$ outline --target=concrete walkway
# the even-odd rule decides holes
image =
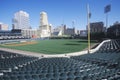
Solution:
[[[71,53],[61,54],[50,54],[52,55],[40,53],[26,51],[19,50],[6,48],[0,48],[0,50],[9,52],[14,53],[21,54],[29,56],[40,57],[69,57],[73,55],[75,55],[73,56],[77,55],[75,56],[87,53],[87,51],[83,51]]]
[[[45,54],[39,53],[38,53],[26,51],[19,50],[6,48],[0,48],[0,50],[9,52],[14,53],[21,54],[29,56],[41,57],[41,56]]]

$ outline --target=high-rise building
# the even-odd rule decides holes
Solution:
[[[29,29],[30,28],[29,15],[28,13],[23,11],[18,11],[20,12],[16,12],[14,15],[13,22],[13,29]]]
[[[120,38],[120,23],[118,21],[116,22],[107,29],[107,34],[109,38]]]
[[[45,37],[50,37],[51,35],[51,27],[48,23],[47,13],[45,12],[41,12],[40,15],[40,37],[44,38]]]
[[[102,22],[93,22],[95,23],[90,23],[90,32],[92,33],[96,33],[105,32],[104,28],[105,29],[104,27],[104,23]],[[87,26],[86,27],[87,29]]]
[[[47,14],[48,13],[42,12],[40,14],[40,24],[41,26],[46,25],[48,25],[48,21]]]
[[[0,23],[0,30],[8,30],[8,25],[3,23]]]

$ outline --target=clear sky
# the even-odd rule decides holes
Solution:
[[[34,28],[38,28],[38,27],[40,24],[40,12],[45,11],[48,15],[48,19],[49,23],[53,25],[54,27],[59,26],[63,23],[67,25],[67,27],[72,27],[72,21],[75,21],[75,27],[78,29],[83,30],[81,29],[86,29],[87,19],[86,14],[87,16],[86,4],[89,3],[90,9],[90,10],[92,14],[90,21],[92,22],[96,22],[101,21],[105,22],[105,17],[106,15],[104,13],[104,7],[109,4],[111,4],[111,12],[108,13],[109,20],[108,25],[112,25],[114,22],[119,21],[120,23],[120,0],[0,0],[1,5],[0,6],[0,22],[2,22],[9,25],[9,29],[11,29],[12,25],[12,18],[14,17],[14,13],[15,13],[21,10],[26,11],[30,16],[30,23],[33,29]]]

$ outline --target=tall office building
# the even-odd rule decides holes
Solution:
[[[29,29],[30,27],[29,18],[29,14],[28,13],[23,11],[18,11],[20,12],[16,12],[14,15],[13,22],[13,29]]]
[[[95,23],[90,23],[90,32],[92,33],[96,33],[105,32],[104,23],[102,22],[93,22]],[[87,25],[86,28],[87,30]]]
[[[51,35],[51,27],[48,22],[47,13],[45,12],[41,12],[40,15],[40,37],[42,38],[46,37],[50,37]]]

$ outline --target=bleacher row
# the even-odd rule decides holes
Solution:
[[[111,40],[111,41],[104,43],[102,46],[97,52],[101,53],[110,52],[108,53],[113,53],[116,52],[114,53],[120,52],[120,41],[118,40]]]
[[[99,50],[94,53],[81,55],[79,56],[70,56],[69,58],[65,57],[61,57],[45,58],[40,58],[28,56],[2,51],[0,51],[0,80],[103,80],[120,80],[120,44],[120,40],[112,40],[110,41],[105,43],[101,46]]]

